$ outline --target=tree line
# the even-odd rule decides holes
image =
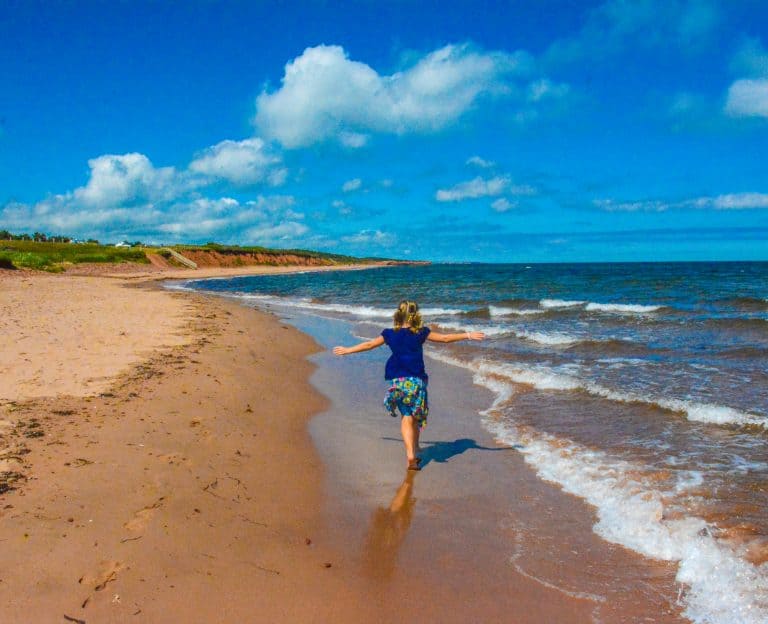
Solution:
[[[65,236],[55,235],[50,236],[44,233],[39,232],[35,232],[31,235],[27,233],[15,234],[3,229],[4,230],[0,230],[0,240],[11,241],[11,240],[20,241],[48,242],[55,243],[67,243],[72,242],[73,238]],[[95,239],[89,239],[84,242],[95,244],[99,244],[99,241]]]

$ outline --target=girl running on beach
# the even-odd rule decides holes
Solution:
[[[426,426],[429,408],[427,390],[428,376],[425,370],[423,355],[423,343],[427,340],[444,343],[466,340],[481,340],[486,336],[481,332],[466,332],[451,334],[443,334],[435,332],[424,326],[418,306],[415,302],[403,300],[394,313],[394,329],[384,329],[379,337],[350,347],[334,346],[333,353],[341,356],[371,350],[387,344],[392,352],[385,366],[385,378],[390,386],[384,400],[385,407],[394,418],[399,410],[401,417],[401,429],[409,470],[420,470],[419,443],[420,430]]]

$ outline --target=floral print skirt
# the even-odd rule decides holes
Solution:
[[[384,399],[384,406],[391,416],[396,417],[398,409],[402,416],[409,416],[415,419],[421,430],[426,426],[429,409],[428,405],[427,382],[417,377],[402,377],[388,380],[389,387]]]

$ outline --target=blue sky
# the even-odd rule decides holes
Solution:
[[[654,0],[585,2],[310,2],[41,2],[6,0],[0,7],[0,229],[159,243],[228,243],[310,248],[340,253],[448,261],[768,260],[768,5],[760,1]]]

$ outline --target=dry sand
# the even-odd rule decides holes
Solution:
[[[85,336],[102,332],[102,316],[82,316],[81,302],[98,302],[118,327],[139,328],[128,318],[138,314],[143,333],[139,351],[153,347],[154,353],[136,365],[136,350],[125,349],[111,358],[81,358],[76,378],[85,383],[65,393],[53,393],[43,377],[34,383],[24,376],[24,391],[0,403],[0,469],[3,475],[0,498],[0,540],[4,554],[0,579],[0,622],[108,621],[113,622],[322,622],[357,615],[359,602],[322,536],[320,463],[306,432],[306,420],[325,403],[306,381],[312,367],[305,358],[315,347],[310,338],[281,325],[273,316],[193,295],[129,288],[105,279],[37,276],[26,283],[2,280],[2,301],[13,292],[14,304],[3,311],[12,346],[20,328],[33,329],[38,341],[47,345],[53,332],[76,326]],[[33,369],[57,371],[61,354],[40,345],[26,351]],[[57,301],[58,315],[29,311],[49,300],[40,295],[77,291],[77,298]],[[104,363],[114,377],[95,386],[87,380],[105,377]],[[110,296],[122,303],[110,308]]]
[[[389,622],[390,607],[383,609],[375,588],[361,578],[353,556],[345,555],[328,526],[322,465],[307,433],[307,421],[327,403],[307,381],[313,368],[305,358],[318,348],[311,339],[269,315],[218,299],[157,289],[141,282],[169,277],[167,273],[104,277],[7,272],[0,276],[3,334],[3,389],[0,401],[0,539],[4,560],[0,573],[0,622]],[[205,270],[205,276],[231,275],[232,270]],[[202,271],[183,271],[179,277],[203,277]],[[307,269],[270,269],[250,272],[282,272]]]
[[[113,280],[72,276],[30,275],[25,277],[0,279],[0,401],[15,401],[62,394],[77,396],[97,394],[108,387],[115,376],[140,362],[159,348],[181,345],[190,340],[190,333],[182,331],[189,308],[185,301],[148,290],[128,289]]]

